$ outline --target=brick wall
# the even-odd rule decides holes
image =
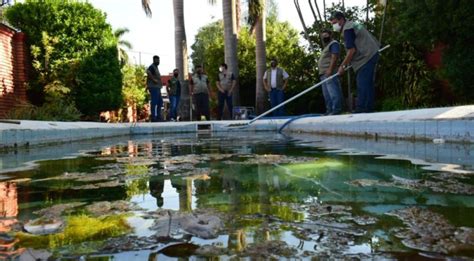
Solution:
[[[4,118],[7,112],[21,101],[26,101],[26,84],[28,77],[27,72],[27,68],[29,68],[28,57],[28,52],[24,33],[18,32],[7,26],[0,23],[0,118]]]

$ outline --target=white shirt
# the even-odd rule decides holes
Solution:
[[[272,67],[271,72],[271,88],[276,88],[277,86],[277,68],[273,69]],[[283,79],[285,80],[289,78],[289,76],[287,72],[283,69],[282,68],[283,74]],[[265,71],[263,78],[265,81],[267,78],[267,71]]]

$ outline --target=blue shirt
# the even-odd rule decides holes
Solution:
[[[336,54],[337,56],[340,52],[340,46],[338,42],[334,42],[334,43],[330,45],[329,49],[331,54]]]

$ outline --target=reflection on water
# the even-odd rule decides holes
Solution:
[[[7,182],[0,182],[0,233],[10,232],[11,226],[17,222],[18,208],[17,187],[15,183]]]
[[[121,252],[117,254],[95,255],[104,258],[124,260],[134,255],[153,259],[166,257],[159,249],[168,243],[177,241],[202,246],[214,246],[215,255],[223,257],[248,256],[269,253],[276,256],[296,256],[303,258],[314,255],[338,256],[411,251],[400,243],[392,230],[404,226],[398,219],[384,215],[388,211],[414,206],[429,208],[443,214],[449,222],[457,226],[474,227],[474,202],[472,194],[449,192],[455,186],[474,184],[473,178],[462,172],[455,176],[441,175],[437,172],[430,172],[405,160],[395,160],[367,155],[342,155],[314,147],[309,150],[310,143],[271,134],[256,134],[252,136],[194,136],[186,135],[146,137],[100,148],[89,148],[95,151],[84,157],[40,162],[38,168],[7,174],[13,179],[32,179],[24,183],[0,182],[0,233],[12,233],[22,228],[15,224],[39,217],[38,210],[61,203],[82,202],[89,204],[96,202],[124,200],[136,204],[139,208],[129,212],[128,222],[134,229],[132,241],[143,242],[127,250],[117,243],[104,242],[114,246],[111,252]],[[200,211],[215,214],[223,221],[224,227],[215,238],[206,239],[172,226],[172,218],[193,216]],[[157,216],[169,211],[169,230],[176,229],[172,239],[152,238],[158,232],[151,229]],[[74,248],[52,250],[58,258]],[[88,213],[82,208],[77,208],[69,213]],[[282,245],[277,246],[271,242],[285,242],[292,252]],[[470,187],[462,187],[468,193]],[[361,224],[369,219],[375,221]],[[426,186],[420,187],[422,180]],[[14,252],[20,247],[13,247]]]

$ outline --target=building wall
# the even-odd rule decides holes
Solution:
[[[4,118],[7,112],[12,108],[24,101],[26,101],[26,90],[28,61],[28,52],[25,40],[25,35],[21,32],[17,32],[11,28],[5,25],[0,23],[0,118]]]

